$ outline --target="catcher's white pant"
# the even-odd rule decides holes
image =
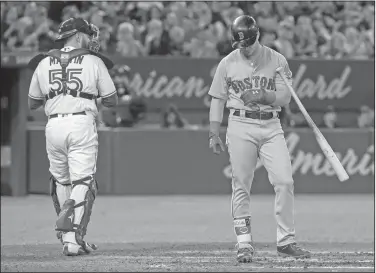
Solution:
[[[46,147],[50,165],[50,172],[60,184],[69,184],[73,181],[95,174],[96,170],[96,165],[98,150],[98,137],[95,120],[92,115],[67,115],[69,116],[56,117],[49,120],[46,126]]]

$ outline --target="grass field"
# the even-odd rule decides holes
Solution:
[[[63,257],[62,247],[55,236],[54,227],[55,215],[51,199],[47,196],[32,195],[24,198],[1,197],[1,271],[27,271],[31,272],[50,271],[64,271],[68,272],[85,271],[248,271],[358,271],[374,271],[374,197],[370,195],[297,195],[295,201],[295,206],[297,239],[301,246],[313,252],[312,258],[305,260],[279,258],[276,254],[275,240],[276,228],[273,214],[274,204],[274,197],[270,195],[257,195],[252,197],[252,230],[257,252],[252,264],[238,265],[235,259],[235,240],[230,213],[230,196],[149,196],[127,197],[99,196],[96,201],[86,238],[88,242],[98,244],[99,249],[90,255],[78,257]]]

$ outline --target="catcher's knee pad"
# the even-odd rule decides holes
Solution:
[[[50,178],[50,195],[51,195],[54,207],[57,214],[58,215],[60,214],[61,208],[65,202],[69,199],[72,191],[72,185],[70,184],[64,185],[66,184],[60,184],[52,175]]]
[[[76,238],[78,243],[82,242],[83,237],[85,236],[88,224],[89,223],[93,205],[98,191],[97,183],[92,175],[79,180],[72,181],[72,191],[71,198],[66,201],[63,206],[59,215],[58,219],[56,223],[56,230],[59,231],[68,232],[72,231],[76,233]]]

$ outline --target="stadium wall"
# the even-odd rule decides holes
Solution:
[[[227,155],[217,157],[213,156],[207,146],[207,132],[203,130],[189,131],[151,131],[115,129],[99,131],[100,146],[97,178],[100,183],[100,194],[225,194],[231,191],[230,179],[231,173]],[[310,130],[304,129],[286,131],[285,137],[288,141],[294,167],[295,191],[299,193],[374,193],[374,130],[348,129],[324,130],[323,132],[334,149],[339,155],[351,177],[349,181],[341,184],[334,176],[318,147]],[[295,77],[294,86],[308,111],[324,110],[329,104],[346,111],[359,111],[360,105],[367,105],[374,108],[374,79],[374,61],[347,61],[291,60],[290,65]],[[200,60],[176,58],[160,58],[128,59],[112,58],[131,66],[133,73],[132,84],[141,95],[148,99],[149,109],[160,109],[172,102],[182,109],[205,111],[208,105],[207,92],[218,60]],[[2,67],[15,67],[19,69],[20,80],[18,84],[17,113],[12,119],[11,161],[8,181],[13,195],[24,195],[28,193],[48,193],[48,163],[45,149],[44,128],[26,127],[27,92],[32,72],[25,69],[25,65],[32,55],[2,55]],[[252,193],[269,193],[273,191],[264,169],[260,167],[256,172]],[[291,108],[297,107],[292,103]]]
[[[207,145],[207,130],[147,130],[125,129],[100,130],[99,137],[99,152],[97,170],[97,176],[101,194],[131,195],[176,194],[229,194],[231,190],[231,168],[229,164],[227,153],[217,156],[213,155]],[[292,159],[296,193],[374,193],[374,160],[373,131],[367,130],[323,130],[323,133],[336,152],[351,178],[347,182],[340,183],[329,164],[320,150],[313,134],[309,129],[298,129],[296,130],[287,130],[285,134]],[[28,154],[28,193],[48,193],[48,163],[45,147],[44,128],[34,128],[28,130],[29,149]],[[268,180],[266,170],[259,163],[252,188],[252,192],[265,194],[272,193],[273,189]]]

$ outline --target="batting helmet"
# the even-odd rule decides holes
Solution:
[[[98,43],[99,35],[99,30],[95,25],[91,24],[90,24],[85,20],[81,18],[70,18],[60,24],[58,32],[58,36],[55,41],[60,41],[64,39],[68,38],[79,32],[86,34],[90,36],[90,40],[89,49],[94,50],[92,51],[98,52],[99,50],[99,41]]]
[[[233,48],[240,47],[242,48],[250,46],[254,44],[256,40],[259,29],[254,18],[250,16],[246,15],[242,15],[242,16],[237,17],[232,24],[231,28],[232,36],[232,46]]]

